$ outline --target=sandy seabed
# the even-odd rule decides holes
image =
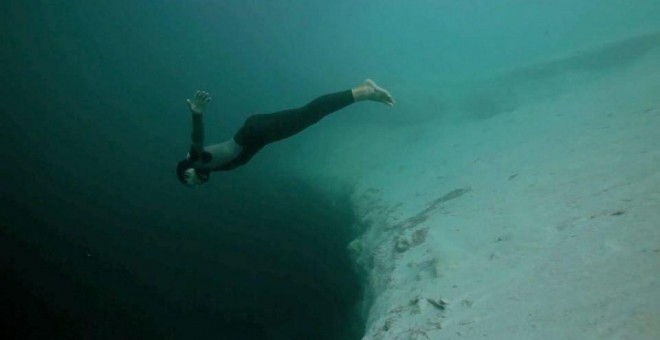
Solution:
[[[513,110],[483,119],[469,119],[453,124],[424,125],[402,132],[389,129],[357,134],[344,131],[337,136],[362,135],[361,154],[348,161],[339,143],[330,143],[335,153],[327,152],[329,176],[351,177],[357,181],[354,197],[362,221],[363,235],[348,246],[369,276],[366,339],[660,339],[660,155],[660,49],[655,49],[625,66],[611,69],[587,80],[571,81],[571,76],[563,75],[563,91],[523,103]],[[342,174],[336,164],[352,164]],[[317,170],[324,162],[316,159],[314,165]],[[331,140],[326,133],[321,143]]]

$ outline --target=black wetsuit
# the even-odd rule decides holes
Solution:
[[[351,90],[320,96],[303,107],[266,114],[255,114],[247,118],[242,126],[234,136],[234,141],[242,147],[241,151],[232,161],[212,170],[215,171],[228,171],[245,164],[260,150],[268,144],[287,138],[296,134],[319,121],[328,114],[339,110],[353,103],[354,99]]]
[[[353,95],[351,89],[340,92],[324,95],[315,99],[302,107],[266,114],[255,114],[247,118],[243,125],[233,137],[234,141],[243,148],[240,153],[232,160],[218,167],[210,169],[195,169],[198,174],[204,175],[206,181],[210,171],[228,171],[245,164],[260,150],[268,144],[287,138],[296,134],[319,121],[327,115],[354,103]],[[212,161],[212,154],[203,150],[203,143],[204,135],[201,114],[193,114],[193,143],[187,158],[179,162],[177,168],[177,175],[180,181],[185,183],[184,176],[184,171],[198,161],[205,163]]]

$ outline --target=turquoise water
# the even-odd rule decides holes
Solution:
[[[215,176],[211,184],[193,191],[180,185],[174,175],[174,166],[189,148],[190,118],[184,101],[197,89],[209,90],[214,98],[205,117],[209,143],[229,138],[249,114],[298,106],[320,94],[346,89],[371,76],[392,91],[398,101],[397,115],[381,115],[378,106],[353,107],[325,120],[308,133],[340,125],[376,124],[392,126],[425,122],[459,110],[481,119],[516,106],[482,80],[508,73],[508,82],[544,77],[543,72],[530,66],[620,39],[660,31],[660,1],[571,0],[551,1],[301,1],[6,1],[0,4],[2,131],[1,237],[3,297],[12,316],[8,330],[25,338],[188,338],[357,339],[363,334],[360,300],[364,286],[345,251],[355,220],[345,196],[333,197],[286,171],[287,148],[269,147],[246,166],[234,172]],[[625,53],[604,66],[579,58],[557,68],[617,67],[629,57]],[[634,45],[642,54],[644,44],[657,44],[657,35]],[[305,144],[305,134],[286,143]],[[489,94],[470,101],[470,92]]]

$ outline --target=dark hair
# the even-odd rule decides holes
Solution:
[[[187,157],[187,158],[178,162],[176,170],[176,174],[179,181],[184,184],[187,184],[185,177],[185,171],[192,167],[194,161],[191,157]],[[204,183],[210,180],[210,171],[206,170],[199,169],[195,169],[196,173]]]

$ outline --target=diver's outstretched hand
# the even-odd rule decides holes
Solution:
[[[367,79],[361,84],[353,89],[352,90],[355,101],[367,100],[379,102],[383,103],[389,106],[393,106],[395,103],[395,101],[390,93],[385,89],[379,86],[371,79]]]
[[[188,99],[186,100],[188,104],[191,111],[197,114],[202,114],[204,111],[207,105],[212,99],[209,93],[204,91],[198,90],[195,94],[192,100]]]

